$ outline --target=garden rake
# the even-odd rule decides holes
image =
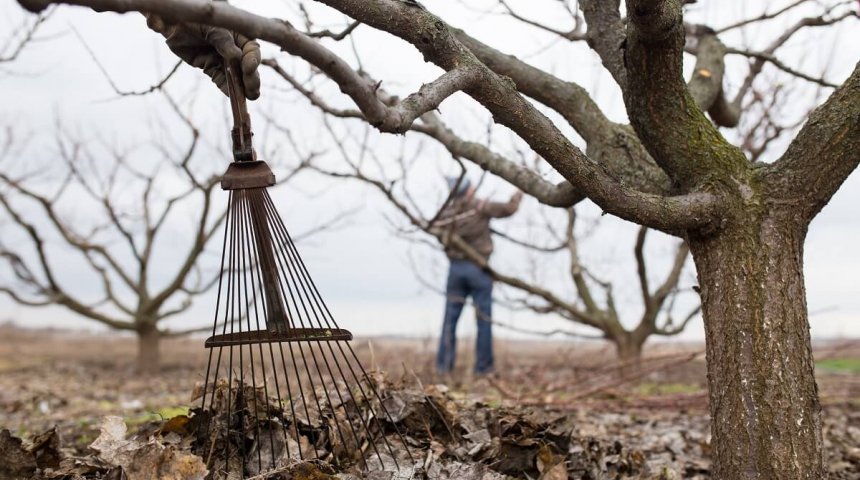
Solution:
[[[304,460],[321,460],[340,465],[354,465],[363,470],[392,466],[399,470],[398,455],[386,435],[386,429],[402,442],[400,462],[412,457],[404,439],[393,422],[376,388],[350,345],[352,334],[338,326],[314,283],[266,188],[275,184],[274,174],[265,162],[257,159],[251,142],[252,133],[238,64],[229,64],[225,67],[234,123],[232,137],[234,159],[222,178],[221,187],[229,192],[215,320],[211,336],[204,344],[210,352],[200,409],[205,425],[203,453],[214,479],[264,475]]]

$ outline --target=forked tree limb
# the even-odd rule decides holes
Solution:
[[[654,334],[664,336],[672,336],[677,335],[683,331],[691,321],[701,314],[701,305],[698,305],[690,310],[678,324],[675,324],[671,315],[672,314],[667,314],[665,322],[660,326],[655,329]]]
[[[666,306],[667,299],[678,287],[684,267],[689,256],[690,250],[688,244],[684,241],[680,242],[676,249],[672,264],[663,281],[652,293],[648,285],[644,251],[644,245],[646,236],[643,228],[637,237],[636,245],[634,249],[637,263],[637,270],[640,280],[640,287],[642,291],[644,309],[639,323],[631,333],[634,338],[644,340],[653,333],[669,335],[668,331],[662,330],[657,324],[658,318],[663,311],[670,319],[673,308],[672,301]],[[675,333],[680,333],[695,314],[686,317],[681,326]]]
[[[693,188],[718,171],[726,177],[741,174],[747,169],[747,161],[739,149],[729,144],[698,106],[682,77],[682,53],[686,38],[680,0],[627,0],[627,9],[630,13],[625,56],[628,73],[628,87],[625,93],[625,102],[631,122],[641,140],[656,161],[682,189]]]
[[[691,79],[687,82],[687,87],[697,104],[703,111],[707,111],[712,119],[717,125],[725,127],[733,127],[737,125],[740,119],[741,112],[739,107],[729,104],[726,100],[723,87],[724,81],[726,47],[714,33],[708,29],[700,29],[704,30],[697,35],[698,40],[696,62]]]
[[[773,203],[783,207],[786,212],[808,222],[824,207],[847,178],[860,165],[860,61],[851,75],[821,106],[814,110],[783,156],[775,163],[765,167],[762,175]]]
[[[584,269],[580,261],[578,249],[578,242],[575,235],[576,212],[574,208],[568,209],[567,227],[565,231],[565,245],[568,251],[569,259],[569,273],[576,289],[576,291],[586,310],[589,314],[600,316],[605,312],[598,306],[585,279]]]
[[[46,196],[40,194],[28,188],[4,173],[0,173],[0,180],[7,188],[36,203],[66,243],[84,254],[93,254],[97,255],[108,263],[114,272],[124,283],[126,287],[135,290],[137,286],[131,275],[116,257],[103,245],[89,241],[70,227],[56,210],[56,205]],[[20,213],[2,196],[3,205],[8,214],[27,232],[40,251],[42,242],[34,225],[24,220],[24,216]],[[51,272],[49,262],[40,254],[40,262],[43,268],[43,273],[52,289],[59,288]]]

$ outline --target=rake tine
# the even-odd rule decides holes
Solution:
[[[276,257],[282,272],[288,272],[292,282],[286,281],[289,291],[290,298],[295,302],[296,295],[310,324],[310,317],[304,297],[300,295],[297,288],[295,293],[289,287],[290,283],[301,286],[301,282],[297,282],[294,270],[289,267],[289,261],[285,252],[281,249],[277,249]],[[344,412],[355,443],[357,451],[361,451],[361,444],[345,401],[337,385],[336,378],[333,373],[325,355],[321,351],[321,356],[331,379],[339,400],[344,407]],[[312,347],[310,348],[311,354],[319,376],[331,408],[335,424],[339,431],[343,443],[346,448],[348,444],[342,434],[337,418],[336,412],[324,383],[317,359]],[[281,224],[277,221],[278,217],[272,214],[271,209],[266,209],[267,214],[275,233],[275,240],[279,239]],[[302,316],[297,315],[302,328],[306,327]],[[360,457],[366,468],[368,467],[362,455]],[[263,207],[265,208],[265,200],[268,195],[264,192],[264,203]],[[368,436],[371,437],[370,433],[368,430]]]
[[[329,324],[325,316],[326,325],[331,328],[338,328],[327,306],[320,296],[319,292],[297,250],[284,225],[280,223],[280,230],[286,237],[286,244],[295,257],[296,263],[299,267],[302,277],[310,284],[311,296],[317,304],[322,307],[333,325]],[[363,378],[367,380],[369,387],[380,404],[384,414],[390,419],[392,418],[375,388],[350,344],[346,342],[355,362],[361,370]],[[335,342],[347,364],[365,400],[369,405],[369,399],[361,386],[361,382],[352,367],[352,363],[348,360],[340,342]],[[391,422],[410,458],[414,463],[414,458],[404,438],[394,422]],[[397,467],[399,469],[394,451],[384,434],[382,436]],[[274,205],[266,192],[267,205],[270,210],[274,210]],[[383,427],[379,422],[379,417],[375,417],[378,428],[383,432]],[[333,348],[329,345],[334,355]]]
[[[280,258],[286,263],[290,259],[289,263],[296,266],[301,262],[294,255],[293,249],[284,225],[273,210],[267,191],[264,196],[268,213],[273,223],[276,240],[280,240],[286,248],[286,253],[279,249]],[[337,386],[336,378],[325,354],[320,352],[330,376],[333,380],[334,387],[341,402],[345,406],[344,411],[355,441],[357,449],[360,453],[361,443],[355,430],[351,416],[339,388]],[[288,263],[286,267],[282,265],[282,269],[289,272],[294,284],[301,286],[305,295],[299,297],[304,311],[310,322],[310,318],[304,298],[313,299],[308,294],[301,269],[289,268]],[[356,412],[367,434],[370,443],[381,463],[382,458],[373,440],[373,436],[362,415]],[[319,319],[319,313],[311,304],[311,309],[317,321],[318,327],[324,328]],[[339,364],[335,362],[341,374],[341,378],[348,384],[347,379],[343,374]],[[362,454],[359,456],[367,469],[368,467]],[[336,324],[334,327],[326,321],[326,327],[331,328],[336,328]],[[334,354],[329,341],[329,350]],[[298,275],[298,282],[295,276]]]
[[[302,386],[301,375],[298,370],[298,366],[292,344],[289,347],[297,382],[304,407],[307,420],[311,421],[310,411],[308,405]],[[312,395],[317,406],[317,410],[322,414],[322,410],[313,380],[309,374],[308,378],[310,381]],[[306,372],[309,372],[306,358],[300,343],[299,345],[299,352]],[[312,444],[316,458],[321,459],[315,440]],[[278,287],[283,297],[285,288],[278,277]],[[288,302],[286,311],[290,313],[290,318],[295,318],[298,316],[293,314]],[[255,214],[260,215],[261,213],[257,207],[256,202],[250,206],[254,209]],[[296,422],[297,441],[301,441]],[[299,451],[301,455],[301,447],[299,444]]]
[[[256,372],[252,345],[248,345],[248,349],[249,363],[251,372],[253,415],[255,420],[253,426],[256,433],[255,440],[258,443],[260,439],[259,413],[256,398]],[[251,331],[250,318],[250,307],[247,305],[253,305],[256,310],[256,302],[250,302],[248,296],[248,280],[246,275],[241,275],[240,282],[239,297],[240,301],[239,305],[240,309],[245,305],[245,312],[244,316],[248,325],[248,331]],[[241,236],[239,248],[240,252],[240,271],[245,272],[251,262],[247,245],[247,236]],[[247,409],[248,397],[245,386],[245,369],[242,364],[244,355],[242,346],[240,346],[240,393],[241,391],[245,409]],[[244,191],[245,194],[242,202],[239,203],[240,209],[240,230],[246,230],[241,227],[247,227],[246,220],[241,213],[247,203],[247,195]],[[262,469],[262,460],[259,446],[257,450],[258,469]],[[239,323],[240,333],[242,330],[242,322]],[[241,417],[244,423],[244,412],[242,412]],[[242,302],[242,294],[244,294],[244,302]]]
[[[262,461],[261,448],[259,444],[261,435],[259,408],[257,398],[257,391],[256,372],[253,351],[253,345],[248,345],[251,375],[255,424],[257,448],[258,466],[258,470],[262,470]],[[245,255],[243,256],[242,271],[248,271],[254,263],[251,251],[250,243],[246,237],[242,237],[242,245]],[[270,410],[265,372],[265,366],[263,361],[262,348],[262,344],[257,344],[259,348],[260,367],[262,372],[264,395],[266,410]],[[251,301],[245,305],[253,305],[254,314],[256,319],[257,327],[259,331],[259,317],[258,308],[256,300],[256,291],[252,277],[250,282],[253,296]],[[241,222],[248,222],[246,225],[250,224],[249,204],[249,200],[247,197],[243,207],[245,215]],[[245,298],[248,299],[248,275],[242,275]],[[246,312],[246,319],[248,331],[252,330],[250,314],[250,307]],[[275,462],[274,453],[274,443],[270,433],[269,435],[273,467]]]
[[[235,252],[238,236],[238,229],[236,228],[235,217],[236,212],[232,211],[234,219],[232,227],[231,254],[230,258],[231,268],[228,278],[227,304],[225,307],[225,322],[222,330],[226,333],[228,312],[234,314],[230,318],[235,318],[234,291],[235,289],[233,284],[235,276]],[[229,346],[229,367],[227,368],[228,376],[226,394],[227,392],[225,415],[225,424],[227,428],[225,442],[225,468],[229,473],[230,463],[230,432],[232,417],[232,382],[233,346]],[[231,335],[234,330],[234,324],[231,320],[230,325]],[[231,204],[229,208],[236,210],[235,204]],[[223,349],[219,348],[219,360]]]
[[[225,222],[225,228],[222,249],[220,268],[219,272],[223,272],[225,263],[227,239],[231,221],[230,209],[228,207]],[[207,363],[207,367],[201,401],[201,411],[205,411],[206,399],[206,395],[209,383],[208,382],[210,375],[211,365],[213,354],[213,349],[208,349],[209,353]],[[220,305],[223,280],[223,275],[219,275],[219,279],[216,297],[215,320],[213,323],[212,336],[216,333]],[[228,206],[229,206],[233,193],[229,191]],[[208,435],[209,422],[207,420],[206,434]],[[220,367],[220,350],[219,348],[218,363]],[[213,400],[214,398],[214,383],[213,385]],[[216,368],[216,382],[217,380],[217,366]]]

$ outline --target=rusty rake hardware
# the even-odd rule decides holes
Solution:
[[[361,469],[400,467],[400,462],[413,460],[409,449],[387,410],[385,404],[351,346],[352,333],[339,327],[323,300],[266,188],[275,184],[274,174],[266,163],[257,159],[251,142],[252,134],[238,63],[226,66],[234,126],[232,130],[233,159],[220,184],[229,194],[215,318],[211,337],[204,342],[209,354],[200,412],[204,415],[209,468],[213,477],[234,478],[261,475],[297,460],[317,460],[358,465]],[[399,457],[389,438],[399,440],[408,458]]]

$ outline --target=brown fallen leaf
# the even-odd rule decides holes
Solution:
[[[566,469],[563,461],[556,464],[544,472],[542,474],[539,480],[568,480],[568,473]]]
[[[12,436],[10,430],[4,429],[0,431],[0,479],[7,478],[26,478],[31,476],[37,467],[36,461],[32,454],[25,450],[22,440],[16,437]]]
[[[569,477],[566,469],[563,456],[555,454],[549,446],[545,444],[540,447],[536,457],[536,461],[538,469],[541,474],[538,480],[565,480]]]
[[[181,435],[188,435],[189,433],[187,429],[190,419],[187,415],[177,415],[166,421],[157,431],[157,433],[164,435],[172,432]]]
[[[32,454],[39,468],[58,468],[63,458],[61,451],[61,443],[56,426],[34,437],[26,450]]]
[[[174,446],[166,446],[153,437],[145,442],[135,439],[126,439],[127,427],[121,417],[109,416],[104,419],[101,428],[101,434],[89,447],[98,453],[100,459],[112,465],[121,467],[129,480],[203,480],[208,472],[201,458],[193,454],[179,451]]]

